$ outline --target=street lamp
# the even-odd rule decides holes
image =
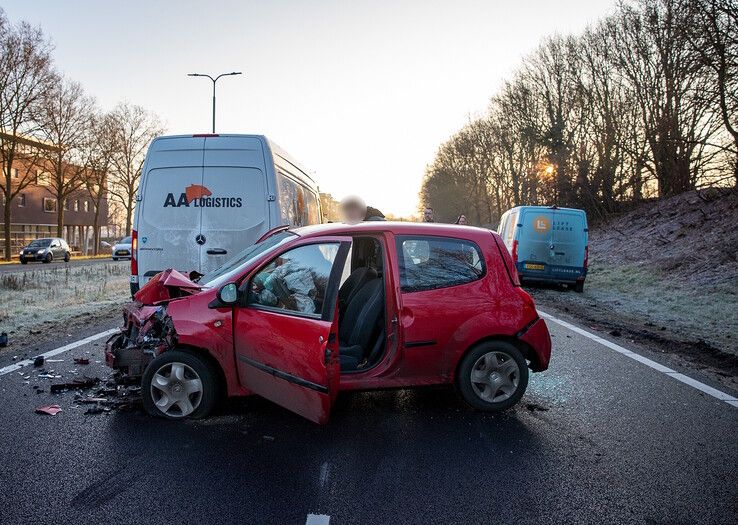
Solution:
[[[243,72],[232,72],[228,73],[224,73],[219,75],[214,78],[210,75],[207,74],[193,73],[188,74],[188,76],[195,77],[207,77],[212,81],[213,85],[212,108],[212,133],[215,133],[215,124],[216,102],[216,84],[217,80],[224,76],[230,76],[241,75]]]

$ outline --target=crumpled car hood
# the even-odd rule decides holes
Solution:
[[[168,269],[158,274],[142,287],[134,296],[134,300],[144,305],[156,305],[168,302],[173,299],[184,297],[198,293],[203,287],[194,282],[181,273],[173,269]]]

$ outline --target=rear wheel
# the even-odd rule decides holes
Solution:
[[[50,253],[48,253],[43,260],[44,263],[51,263],[53,259],[53,255]]]
[[[69,262],[70,260],[70,253],[65,251],[64,262]]]
[[[457,388],[461,395],[468,404],[477,409],[490,412],[502,411],[511,407],[519,401],[527,388],[528,380],[528,367],[525,359],[520,351],[513,345],[504,341],[490,341],[479,345],[470,350],[463,358],[458,369],[457,380]]]
[[[171,350],[163,353],[150,363],[143,374],[142,389],[143,404],[149,414],[170,419],[200,418],[208,415],[215,406],[218,395],[218,377],[210,364],[196,355],[179,350]]]
[[[576,293],[583,293],[584,289],[584,281],[582,280],[580,281],[576,281],[574,289]]]

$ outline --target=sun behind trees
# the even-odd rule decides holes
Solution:
[[[428,166],[420,195],[421,206],[431,205],[442,220],[450,221],[463,211],[474,224],[495,226],[502,212],[519,204],[551,204],[584,208],[595,218],[603,218],[628,202],[674,194],[709,185],[738,185],[738,3],[734,0],[637,0],[618,4],[615,12],[578,36],[553,36],[544,40],[491,100],[487,113],[469,123],[441,146],[433,162]]]

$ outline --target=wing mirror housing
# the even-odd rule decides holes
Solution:
[[[236,305],[239,300],[239,293],[237,285],[234,283],[227,283],[220,288],[217,293],[217,297],[209,303],[208,307],[212,309],[217,308],[231,307]]]

